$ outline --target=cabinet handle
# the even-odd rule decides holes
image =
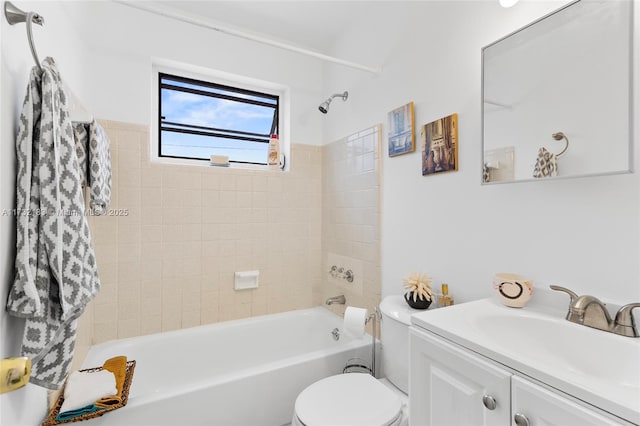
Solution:
[[[496,408],[497,404],[495,398],[489,395],[484,395],[482,399],[482,401],[485,407],[489,410],[493,410]]]
[[[514,416],[514,420],[516,425],[519,426],[529,426],[530,424],[529,420],[525,415],[520,413],[516,413]]]

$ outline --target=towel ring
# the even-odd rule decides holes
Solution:
[[[556,157],[560,157],[562,155],[566,152],[569,146],[569,141],[565,134],[562,132],[557,132],[552,134],[552,136],[555,140],[559,141],[563,139],[565,140],[565,146],[563,150],[557,154],[555,154]]]
[[[40,15],[34,12],[24,12],[7,0],[4,7],[5,16],[9,24],[13,25],[24,22],[26,22],[27,36],[33,59],[41,72],[42,68],[35,47],[32,30],[32,22],[42,26],[44,23],[44,18]]]

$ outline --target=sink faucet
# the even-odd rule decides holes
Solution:
[[[634,303],[621,307],[614,320],[612,320],[603,302],[593,296],[587,295],[578,296],[575,292],[563,287],[555,285],[550,285],[551,290],[561,291],[567,293],[570,297],[570,302],[568,312],[566,316],[567,320],[575,323],[629,337],[640,337],[640,334],[635,326],[634,320],[632,314],[633,308],[640,307],[640,303]]]
[[[346,303],[346,299],[344,295],[340,295],[340,296],[331,297],[326,300],[326,304],[328,305],[337,304],[344,304]]]
[[[640,333],[635,326],[634,319],[632,313],[632,309],[640,307],[640,303],[631,303],[620,308],[616,316],[615,321],[613,332],[624,336],[631,337],[640,337]]]

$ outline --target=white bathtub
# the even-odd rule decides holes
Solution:
[[[339,342],[332,339],[331,330],[336,327],[342,328],[342,319],[321,307],[269,315],[209,325],[182,330],[103,343],[92,347],[83,364],[83,369],[98,366],[111,356],[124,355],[137,362],[129,397],[128,406],[88,422],[93,424],[116,425],[226,425],[282,425],[290,422],[296,397],[305,387],[321,378],[341,372],[347,360],[354,357],[370,358],[371,336],[356,340],[341,335]]]

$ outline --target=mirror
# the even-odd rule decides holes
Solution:
[[[633,1],[578,0],[552,13],[482,49],[483,183],[499,183],[630,172],[632,161],[632,73]]]

